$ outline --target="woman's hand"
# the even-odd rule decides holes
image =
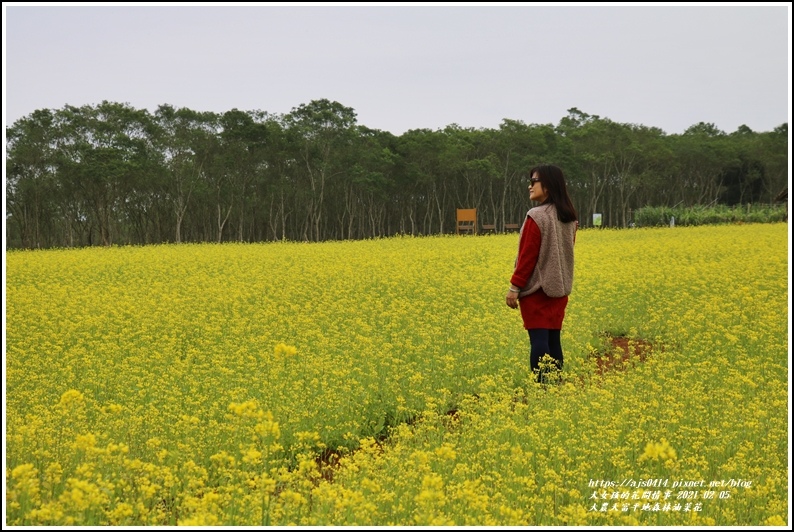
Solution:
[[[517,309],[519,305],[518,300],[518,292],[512,290],[508,290],[506,297],[506,303],[509,308]]]

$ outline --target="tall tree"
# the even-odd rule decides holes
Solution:
[[[185,108],[175,108],[170,105],[160,105],[155,113],[155,121],[158,126],[156,138],[156,143],[169,176],[160,182],[160,188],[170,204],[174,218],[174,240],[179,244],[183,239],[183,223],[189,208],[192,196],[196,190],[202,186],[202,176],[208,169],[216,134],[216,116],[212,113],[201,113]]]
[[[296,143],[297,158],[301,164],[303,175],[307,178],[311,193],[306,206],[308,223],[304,226],[304,239],[318,240],[322,239],[323,213],[326,190],[329,180],[341,174],[345,170],[338,163],[343,152],[349,149],[355,136],[356,114],[352,108],[346,107],[337,102],[322,99],[313,101],[293,109],[286,117],[286,125]]]
[[[490,179],[490,211],[486,210],[487,215],[491,215],[498,230],[504,230],[505,223],[521,223],[527,209],[529,170],[536,165],[556,160],[553,154],[556,149],[556,135],[551,125],[526,124],[520,121],[504,119],[498,130],[489,132],[492,140],[490,150],[493,154],[497,172]],[[570,175],[569,171],[566,167],[566,175]]]
[[[42,247],[49,239],[42,229],[54,217],[53,206],[55,202],[56,179],[55,156],[57,145],[56,118],[51,110],[37,110],[29,116],[19,120],[6,129],[7,144],[6,183],[6,193],[7,223],[15,225],[19,233],[22,247]]]
[[[220,116],[221,163],[228,176],[232,202],[237,204],[237,241],[244,241],[245,219],[246,213],[251,214],[252,209],[249,198],[253,197],[254,190],[252,186],[258,173],[264,170],[269,131],[266,122],[269,116],[261,111],[245,112],[234,109]]]
[[[96,107],[84,106],[80,108],[68,106],[58,113],[62,121],[62,136],[58,151],[60,175],[77,187],[73,189],[85,203],[92,221],[91,227],[96,227],[98,239],[96,243],[91,235],[89,243],[112,244],[114,240],[124,229],[120,223],[133,183],[140,178],[150,156],[147,134],[149,123],[146,110],[136,110],[128,105],[105,101]]]

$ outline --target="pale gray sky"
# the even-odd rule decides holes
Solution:
[[[38,109],[116,101],[151,110],[164,103],[200,111],[261,110],[280,114],[316,99],[332,99],[356,110],[359,124],[399,134],[418,128],[438,129],[454,123],[463,127],[497,128],[504,117],[534,124],[557,124],[570,107],[617,121],[655,126],[673,135],[702,120],[730,133],[743,123],[756,131],[769,131],[790,119],[791,6],[787,3],[702,5],[453,5],[331,5],[130,5],[80,6],[27,5],[3,3],[4,71],[3,113],[6,126]]]

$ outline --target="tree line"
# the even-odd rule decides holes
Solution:
[[[536,164],[552,163],[562,167],[582,227],[592,226],[592,214],[601,213],[603,227],[628,227],[637,208],[768,203],[787,185],[788,165],[787,122],[768,132],[755,132],[743,125],[730,135],[703,121],[679,135],[668,135],[656,127],[616,122],[572,108],[555,126],[504,119],[497,129],[463,128],[453,124],[439,130],[413,129],[398,136],[358,124],[355,109],[324,99],[300,105],[284,115],[234,109],[223,113],[203,112],[161,104],[153,113],[116,102],[38,110],[7,127],[6,184],[6,248],[34,248],[161,243],[292,240],[311,241],[454,233],[456,208],[477,208],[479,224],[493,224],[501,232],[506,224],[521,223],[529,206],[527,170]]]

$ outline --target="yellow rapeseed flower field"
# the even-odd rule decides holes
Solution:
[[[581,231],[577,237],[575,281],[562,332],[566,364],[558,383],[541,387],[528,374],[528,340],[518,313],[503,303],[517,248],[517,235],[406,237],[352,242],[188,245],[12,252],[6,254],[6,525],[785,525],[788,518],[788,253],[786,224],[749,225]],[[608,334],[654,345],[648,357],[601,374],[593,357],[605,355]]]

